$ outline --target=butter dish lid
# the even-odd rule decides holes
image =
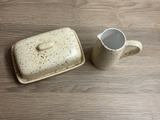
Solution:
[[[60,28],[62,29],[55,30],[38,35],[28,38],[25,39],[18,42],[12,46],[12,58],[14,67],[17,77],[20,82],[24,84],[33,82],[52,76],[62,73],[75,68],[81,65],[85,62],[85,59],[83,51],[79,40],[77,35],[74,30],[73,30],[69,28]]]

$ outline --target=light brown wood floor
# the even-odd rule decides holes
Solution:
[[[160,120],[160,0],[0,0],[0,120]],[[13,69],[10,50],[13,44],[22,39],[62,27],[70,27],[76,31],[80,39],[85,54],[86,60],[84,65],[76,69],[70,71],[41,81],[26,85],[19,84],[17,80]],[[139,54],[121,59],[115,67],[107,71],[101,71],[93,66],[90,56],[93,46],[97,39],[96,35],[100,33],[104,30],[111,27],[121,29],[126,35],[128,40],[132,39],[141,41],[143,45],[143,50]]]

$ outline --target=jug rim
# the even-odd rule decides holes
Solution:
[[[97,37],[101,42],[103,46],[107,49],[111,50],[112,51],[119,51],[120,50],[125,46],[126,42],[126,37],[124,33],[119,29],[115,28],[109,28],[105,30],[101,33],[97,35]],[[102,35],[107,31],[109,30],[116,30],[120,32],[124,37],[125,42],[123,44],[120,48],[116,49],[109,48],[107,45],[105,45],[101,38]]]

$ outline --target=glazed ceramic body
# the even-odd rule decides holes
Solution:
[[[12,46],[12,52],[11,50],[13,63],[15,70],[15,72],[19,81],[24,84],[25,84],[37,81],[52,76],[65,72],[80,66],[85,62],[85,59],[82,47],[81,46],[79,39],[75,31],[69,28],[63,28],[59,29],[40,34],[29,38],[24,39],[16,43]]]
[[[92,61],[94,65],[98,68],[103,70],[107,70],[107,69],[112,67],[113,66],[114,66],[121,56],[124,49],[124,46],[123,49],[115,51],[116,50],[111,50],[106,48],[99,39],[97,40],[92,52]]]
[[[94,65],[98,68],[102,70],[106,70],[114,66],[120,58],[127,56],[132,55],[136,53],[137,53],[142,50],[142,44],[138,41],[133,40],[127,41],[126,42],[126,38],[123,32],[115,28],[111,28],[106,30],[105,31],[97,36],[98,38],[98,39],[95,44],[93,48],[92,55],[92,61]],[[125,53],[123,52],[126,46],[134,46],[137,48]]]

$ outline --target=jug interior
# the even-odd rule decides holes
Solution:
[[[111,49],[118,49],[122,47],[125,43],[125,39],[126,39],[124,34],[120,31],[116,29],[109,29],[105,31],[102,35],[100,39],[101,39],[105,46],[106,46]]]

